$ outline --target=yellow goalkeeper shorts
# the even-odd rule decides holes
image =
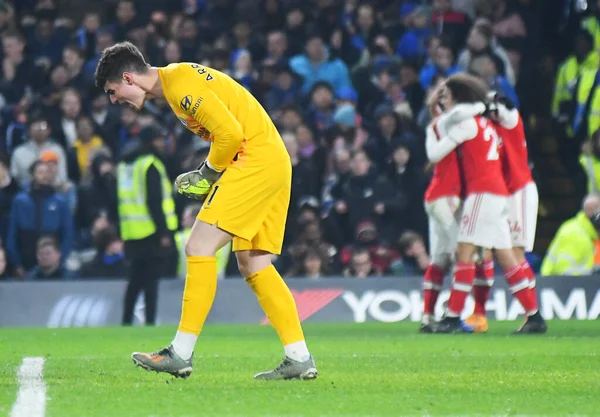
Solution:
[[[222,176],[215,184],[205,201],[196,219],[212,225],[216,223],[218,227],[233,235],[233,251],[250,250],[262,250],[274,254],[281,254],[291,190],[291,177],[292,169],[290,160],[286,158],[270,164],[266,163],[256,166],[245,164],[240,166],[232,165],[226,169]]]

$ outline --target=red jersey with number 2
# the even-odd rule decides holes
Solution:
[[[528,153],[522,118],[517,111],[518,123],[512,128],[508,128],[500,124],[495,124],[497,132],[500,138],[499,145],[499,151],[503,174],[509,193],[512,194],[521,189],[533,181],[531,172],[528,161]]]
[[[461,190],[462,190],[459,170],[456,151],[452,151],[435,165],[433,172],[433,176],[429,185],[425,193],[425,201],[430,202],[443,197],[456,196],[461,196]],[[435,122],[432,127],[437,140],[441,138]]]
[[[509,195],[503,176],[498,146],[499,137],[494,124],[484,117],[477,116],[463,121],[457,127],[461,128],[468,139],[461,144],[458,148],[459,165],[465,179],[465,195],[488,193],[503,196]]]

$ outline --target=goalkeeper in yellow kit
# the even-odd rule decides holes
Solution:
[[[255,293],[261,306],[284,344],[285,359],[276,369],[255,375],[255,379],[314,379],[317,375],[316,366],[307,348],[293,297],[283,280],[271,263],[271,255],[281,252],[291,187],[291,162],[281,138],[269,116],[254,97],[242,86],[225,74],[205,66],[193,63],[178,63],[159,68],[149,66],[138,49],[126,41],[104,49],[96,69],[95,82],[106,91],[112,102],[141,109],[147,99],[161,98],[166,100],[181,122],[190,130],[212,144],[208,156],[198,170],[182,174],[176,180],[178,192],[192,198],[204,201],[186,245],[187,271],[180,324],[171,345],[154,353],[135,353],[131,356],[135,364],[147,369],[183,377],[191,375],[194,347],[215,297],[217,283],[216,252],[232,239],[240,272]]]

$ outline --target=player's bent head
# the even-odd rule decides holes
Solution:
[[[96,86],[104,89],[107,82],[115,83],[119,83],[124,80],[124,73],[136,73],[143,74],[148,72],[149,66],[146,62],[142,54],[136,46],[129,42],[121,42],[105,49],[102,53],[95,71],[95,80]]]
[[[450,92],[455,103],[468,103],[485,102],[489,88],[482,80],[468,73],[461,72],[452,75],[446,80],[445,85]]]

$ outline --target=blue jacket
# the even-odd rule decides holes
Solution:
[[[294,72],[302,77],[304,81],[301,90],[304,95],[308,94],[312,86],[319,81],[324,81],[329,83],[332,87],[334,91],[338,91],[341,87],[352,87],[351,81],[349,77],[348,69],[345,63],[339,59],[327,59],[315,66],[306,55],[298,55],[290,58],[290,66]]]
[[[423,67],[420,73],[420,82],[423,89],[426,90],[429,88],[434,77],[438,73],[443,73],[432,64],[428,64]],[[446,78],[453,74],[462,71],[462,68],[457,65],[453,65],[447,70],[443,74]]]
[[[54,192],[41,192],[36,190],[32,192],[21,192],[16,195],[11,208],[9,229],[6,244],[7,251],[12,263],[17,266],[22,266],[29,269],[37,264],[37,242],[40,237],[47,235],[53,235],[59,243],[61,249],[62,259],[66,259],[73,247],[74,235],[73,217],[67,201],[61,196]]]

